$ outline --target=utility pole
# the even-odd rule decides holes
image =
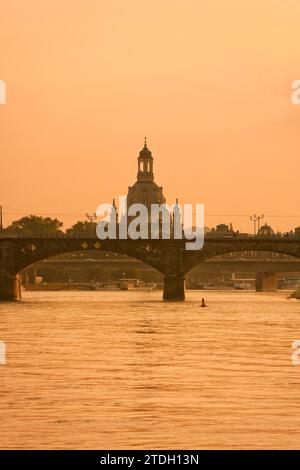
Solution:
[[[264,215],[258,215],[254,214],[253,216],[250,216],[250,220],[254,223],[254,234],[255,236],[258,232],[260,228],[260,222],[264,217]],[[255,228],[259,227],[258,228],[258,229]]]
[[[258,221],[258,232],[260,228],[260,222],[263,218],[264,220],[264,214],[261,215],[257,217]]]
[[[250,216],[250,220],[254,223],[254,235],[256,235],[256,226],[257,222],[258,218],[257,220],[257,215],[255,214],[252,216]]]
[[[0,205],[0,234],[2,234],[3,228],[3,207],[4,206]]]

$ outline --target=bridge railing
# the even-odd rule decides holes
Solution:
[[[243,233],[234,232],[232,233],[215,233],[208,232],[205,236],[205,240],[217,241],[236,240],[262,240],[266,241],[287,240],[300,241],[300,236],[296,233],[281,234],[265,235],[258,235]],[[84,234],[76,235],[71,235],[63,233],[51,234],[42,234],[30,235],[19,233],[21,234],[10,234],[5,232],[0,234],[0,239],[97,239],[97,235]],[[153,239],[153,241],[167,241],[169,240],[160,238],[158,239]],[[116,238],[117,241],[122,239]],[[184,236],[182,240],[185,240]]]

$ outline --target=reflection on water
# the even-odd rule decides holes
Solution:
[[[288,300],[286,293],[260,294],[241,292],[207,292],[205,296],[209,308],[200,309],[202,292],[188,292],[186,303],[162,303],[160,292],[26,292],[21,303],[0,304],[0,339],[7,343],[7,365],[0,365],[0,430],[1,448],[271,448],[300,448],[300,367],[291,364],[291,342],[300,338],[300,301]]]

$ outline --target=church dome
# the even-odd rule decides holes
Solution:
[[[274,233],[273,229],[267,224],[266,223],[261,227],[260,228],[258,232],[259,235],[263,235],[268,236],[275,234]]]
[[[128,207],[136,203],[145,204],[150,214],[151,204],[164,204],[166,201],[163,192],[163,188],[159,186],[154,182],[153,165],[153,159],[151,151],[148,149],[146,140],[143,149],[139,152],[137,180],[135,184],[128,189],[127,202]]]
[[[162,187],[160,187],[153,181],[149,181],[145,182],[141,181],[137,181],[132,187],[129,187],[127,199],[128,207],[136,203],[141,203],[145,205],[149,211],[151,208],[151,204],[164,204],[166,201],[162,191]]]

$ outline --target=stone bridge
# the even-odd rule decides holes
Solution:
[[[164,277],[164,287],[163,296],[164,300],[184,300],[185,294],[184,282],[186,273],[196,265],[210,258],[226,253],[248,251],[260,251],[281,253],[300,258],[300,238],[291,236],[287,237],[272,236],[267,237],[235,235],[225,236],[212,236],[206,235],[203,249],[198,251],[185,251],[185,240],[109,240],[101,241],[95,237],[85,237],[79,238],[63,236],[53,237],[4,237],[0,238],[0,300],[20,300],[20,291],[19,272],[38,261],[61,254],[73,252],[96,250],[108,251],[123,254],[139,260],[153,267],[162,273]]]

